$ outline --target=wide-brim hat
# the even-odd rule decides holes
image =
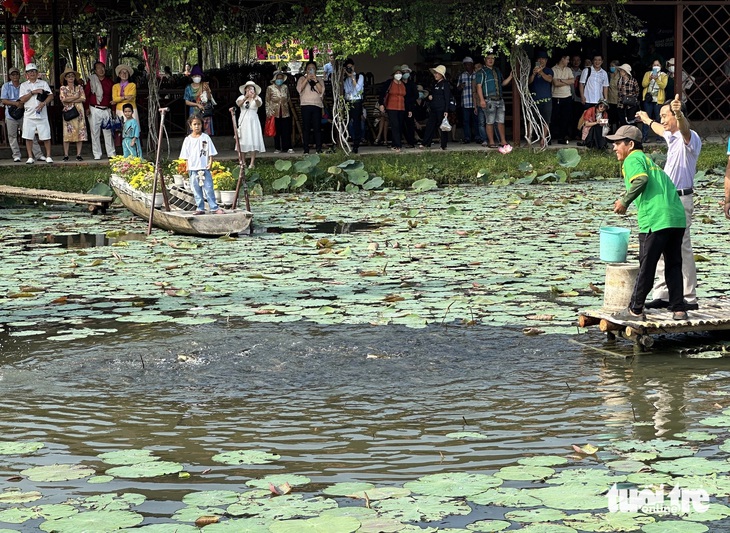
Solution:
[[[431,68],[429,69],[431,73],[438,73],[443,77],[445,78],[446,74],[446,67],[443,65],[438,65],[437,67]]]
[[[429,94],[429,91],[425,89],[422,85],[417,85],[417,91],[420,92],[424,92],[426,98]]]
[[[402,64],[400,70],[403,72],[412,72],[412,69],[406,64]]]
[[[38,69],[35,63],[29,63],[25,65],[25,70],[26,72],[31,71],[33,70],[38,71]]]
[[[283,76],[286,81],[287,75],[287,73],[280,70],[278,70],[273,73],[273,76],[270,82],[271,83],[275,83],[276,79],[280,76]]]
[[[606,139],[613,141],[619,141],[624,139],[628,139],[632,140],[636,142],[641,142],[642,138],[642,133],[640,129],[634,126],[626,125],[619,128],[614,135],[607,135]]]
[[[65,80],[66,74],[73,73],[78,81],[82,79],[80,73],[76,71],[71,67],[67,66],[60,76],[60,84],[64,86]]]
[[[245,94],[246,88],[250,86],[254,87],[256,95],[260,95],[261,91],[261,87],[252,81],[248,81],[243,85],[239,86],[239,91],[241,94]]]
[[[604,105],[607,108],[611,107],[608,101],[604,99],[600,99],[596,104],[596,106],[600,105]]]
[[[632,71],[632,69],[630,65],[626,64],[623,64],[617,67],[618,69],[623,70],[628,74],[630,75]]]
[[[399,72],[397,71],[403,72],[402,69],[402,65],[395,65],[392,69],[392,73]]]
[[[119,77],[122,70],[123,71],[127,71],[129,76],[131,77],[134,73],[133,69],[129,66],[125,64],[119,64],[115,69],[115,73],[117,77]]]

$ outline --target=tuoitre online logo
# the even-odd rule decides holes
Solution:
[[[690,489],[675,487],[665,496],[664,485],[660,485],[656,490],[646,489],[618,489],[615,483],[607,493],[609,512],[627,512],[634,513],[641,512],[649,514],[672,514],[676,515],[687,514],[691,512],[703,513],[708,510],[709,493],[702,489]]]

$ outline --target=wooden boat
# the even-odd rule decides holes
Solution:
[[[180,234],[198,236],[211,236],[234,235],[243,232],[250,226],[253,214],[248,211],[237,209],[225,210],[225,214],[215,215],[211,214],[199,215],[194,215],[192,211],[187,211],[171,206],[171,210],[167,211],[161,208],[155,209],[152,224],[156,227]],[[139,191],[133,188],[121,177],[112,174],[109,183],[124,206],[139,217],[148,220],[151,206],[151,195]]]

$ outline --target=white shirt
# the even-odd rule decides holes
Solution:
[[[693,187],[693,181],[696,170],[697,161],[702,147],[702,142],[699,136],[694,130],[690,130],[690,140],[689,144],[685,144],[680,130],[673,133],[664,132],[664,137],[668,145],[667,159],[664,168],[664,170],[678,189],[687,189]]]
[[[34,95],[24,103],[25,114],[24,118],[35,120],[48,120],[47,110],[47,106],[43,106],[43,107],[39,114],[36,110],[40,102],[37,97],[39,95]],[[50,88],[47,82],[38,78],[36,82],[25,81],[21,84],[19,90],[19,97],[22,97],[37,89],[42,89],[50,93]]]
[[[217,151],[210,137],[206,133],[202,133],[198,138],[194,138],[192,135],[188,135],[184,140],[180,155],[180,159],[187,159],[187,167],[189,172],[194,171],[207,169],[211,157],[217,155]]]
[[[580,79],[580,83],[584,85],[584,93],[586,103],[597,104],[599,100],[603,98],[603,87],[609,87],[609,80],[607,72],[601,68],[597,70],[592,66],[583,70]],[[591,72],[589,78],[588,76],[589,68]]]

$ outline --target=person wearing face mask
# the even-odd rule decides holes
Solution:
[[[440,134],[440,145],[442,150],[447,150],[448,132],[440,128],[443,121],[448,118],[452,100],[449,82],[445,79],[446,73],[446,69],[444,65],[438,65],[437,67],[429,69],[434,77],[434,82],[431,93],[427,98],[430,110],[429,117],[424,136],[423,143],[418,145],[419,148],[430,147],[433,137],[437,130]]]
[[[350,57],[344,61],[344,78],[343,89],[345,101],[347,102],[349,115],[350,124],[352,124],[352,149],[353,153],[358,153],[362,135],[363,96],[364,90],[364,76],[356,72],[354,66],[354,62]]]
[[[427,101],[430,92],[421,85],[417,85],[417,98],[413,106],[412,117],[415,129],[419,138],[418,141],[422,140],[428,120],[429,112]]]
[[[308,154],[310,146],[310,130],[314,129],[314,137],[317,153],[322,153],[322,137],[321,132],[322,114],[322,110],[324,106],[323,97],[325,89],[324,83],[316,74],[317,67],[315,61],[310,61],[305,65],[304,74],[299,79],[297,83],[297,90],[300,96],[300,105],[302,117],[304,154]]]
[[[619,62],[618,60],[611,60],[609,67],[609,84],[607,100],[609,104],[609,124],[612,132],[618,128],[618,89],[617,85],[620,78],[620,73],[618,68]]]
[[[239,91],[242,95],[237,98],[236,103],[240,109],[240,114],[238,124],[238,134],[240,151],[244,154],[243,163],[245,166],[245,154],[249,154],[250,160],[248,169],[253,169],[255,165],[255,160],[257,152],[266,152],[265,148],[261,125],[258,115],[258,110],[262,104],[260,96],[261,88],[254,81],[249,81],[239,87]]]
[[[665,89],[665,94],[671,95],[680,92],[676,89],[675,72],[675,58],[670,58],[666,64],[668,75],[667,87]],[[688,96],[687,94],[688,90],[692,88],[695,82],[695,78],[682,69],[682,90],[680,96],[682,103],[686,105],[688,101]]]
[[[202,81],[203,72],[201,67],[197,64],[192,67],[191,74],[192,83],[187,86],[184,93],[184,99],[189,109],[189,115],[200,115],[203,121],[203,132],[210,136],[214,134],[212,115],[213,107],[215,103],[209,84]]]
[[[286,84],[286,73],[282,71],[276,71],[266,92],[265,103],[267,117],[273,116],[275,119],[276,133],[274,139],[275,153],[280,152],[294,153],[291,144],[291,117],[290,110],[291,102],[288,88]]]
[[[405,83],[402,81],[403,77],[402,65],[396,65],[393,69],[393,76],[389,83],[384,83],[379,98],[379,108],[381,112],[387,112],[389,122],[391,127],[392,143],[391,147],[395,152],[400,152],[402,148],[402,137],[404,130],[406,115],[411,116],[411,110],[407,107],[410,103],[407,98],[407,89]]]
[[[650,120],[656,121],[660,121],[660,110],[665,101],[665,91],[668,81],[668,75],[662,71],[661,63],[658,59],[653,61],[651,70],[646,72],[642,81],[643,91],[642,96],[644,109]],[[643,127],[643,137],[642,142],[647,144],[650,128],[645,124]]]
[[[418,96],[415,81],[410,68],[406,63],[400,66],[403,73],[402,80],[406,88],[406,108],[411,111],[406,114],[404,125],[403,137],[405,137],[407,148],[414,148],[416,143],[415,134],[415,124],[412,112]]]

